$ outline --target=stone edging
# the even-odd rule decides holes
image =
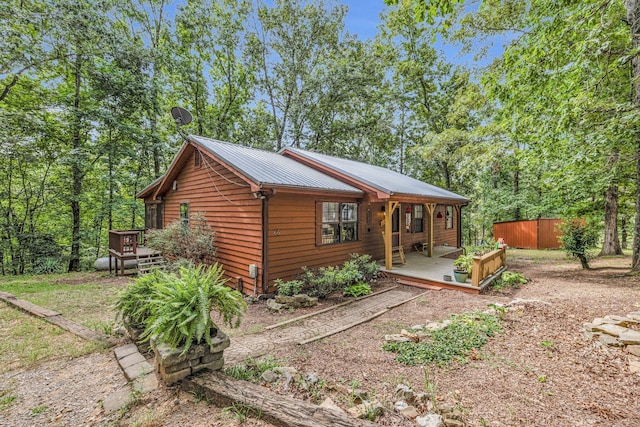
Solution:
[[[616,347],[621,348],[628,353],[629,363],[629,370],[633,373],[640,373],[640,312],[630,312],[627,316],[607,315],[602,318],[596,318],[590,323],[583,323],[585,339],[597,339],[599,343],[611,347]],[[629,327],[636,326],[635,330]]]

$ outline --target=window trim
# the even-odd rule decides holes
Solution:
[[[425,233],[424,216],[425,212],[425,208],[423,204],[413,204],[412,207],[412,222],[411,227],[412,233]],[[420,207],[421,214],[420,218],[415,217],[416,207]],[[420,222],[420,226],[421,230],[417,232],[416,228],[417,220],[421,221]]]

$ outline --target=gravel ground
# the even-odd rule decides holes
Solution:
[[[603,349],[582,338],[582,323],[609,314],[623,315],[640,309],[640,277],[625,274],[629,258],[610,258],[593,261],[594,270],[582,271],[576,263],[557,261],[511,263],[510,269],[525,273],[531,282],[510,294],[470,295],[455,291],[432,291],[369,322],[339,334],[305,346],[286,345],[276,350],[274,356],[303,372],[316,374],[327,386],[312,398],[317,400],[329,396],[346,409],[348,399],[333,390],[332,384],[350,384],[366,390],[381,401],[391,401],[396,384],[403,383],[423,392],[428,384],[435,388],[437,405],[451,405],[462,408],[467,426],[629,426],[640,425],[640,375],[629,373],[626,355],[620,349]],[[16,396],[11,404],[0,406],[0,426],[80,425],[199,426],[234,426],[242,421],[241,411],[222,410],[174,387],[165,387],[140,397],[123,410],[105,415],[101,401],[110,393],[125,386],[126,381],[110,352],[97,352],[77,359],[49,361],[30,370],[14,371],[0,375],[0,399]],[[507,315],[503,330],[465,364],[452,364],[445,367],[407,367],[395,361],[395,355],[381,350],[384,335],[412,325],[445,318],[452,314],[485,309],[489,303],[511,301],[517,298],[536,301],[521,304]],[[232,335],[257,332],[267,325],[309,312],[304,310],[278,315],[269,314],[263,303],[250,304],[244,325]],[[378,419],[379,425],[412,425],[396,415],[387,413]],[[309,397],[293,387],[281,392],[302,397]],[[261,420],[249,419],[243,425],[270,426]],[[340,297],[323,301],[320,308],[339,302]]]

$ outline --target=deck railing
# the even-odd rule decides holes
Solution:
[[[506,250],[502,248],[490,252],[481,256],[473,256],[472,281],[472,285],[478,287],[482,281],[496,273],[500,269],[506,265]]]
[[[123,255],[127,254],[136,255],[138,246],[142,246],[144,237],[144,230],[139,229],[135,230],[121,230],[123,231],[113,230],[109,230],[109,249],[119,254]]]

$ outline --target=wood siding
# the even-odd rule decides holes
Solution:
[[[503,238],[509,247],[527,249],[556,249],[560,248],[559,236],[560,234],[556,229],[556,225],[563,221],[560,219],[541,219],[537,220],[525,220],[494,223],[493,228],[494,239]]]
[[[261,294],[262,258],[262,201],[253,197],[249,184],[206,155],[201,167],[194,166],[194,157],[193,152],[176,177],[177,190],[168,190],[164,197],[163,222],[165,226],[180,218],[180,203],[189,203],[190,215],[202,211],[215,234],[214,245],[216,249],[215,260],[222,264],[230,287],[237,288],[238,277],[243,279],[243,293],[254,294],[254,279],[250,278],[248,270],[250,264],[256,264],[258,268],[257,290]]]
[[[319,196],[278,193],[270,200],[269,209],[268,252],[269,276],[270,285],[274,279],[292,280],[300,273],[303,266],[317,268],[317,267],[342,264],[353,253],[373,255],[374,259],[384,258],[384,244],[378,217],[374,212],[380,212],[380,204],[373,204],[352,198],[336,196]],[[321,219],[316,216],[316,203],[336,202],[359,203],[358,227],[359,239],[353,242],[320,245],[316,245],[316,233]],[[371,215],[367,214],[367,209],[371,209]],[[371,223],[366,221],[371,217]]]

